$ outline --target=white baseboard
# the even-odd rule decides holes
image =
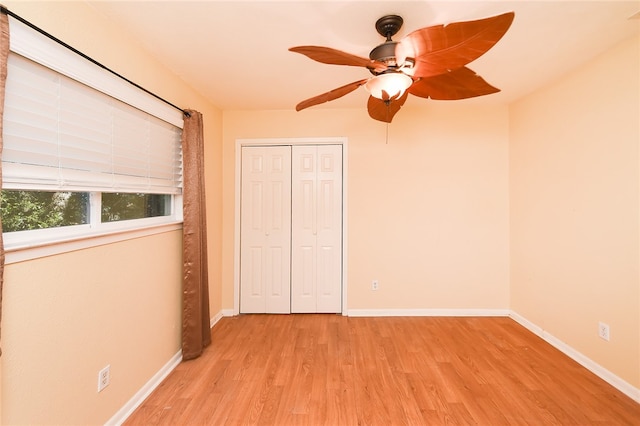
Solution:
[[[180,350],[126,403],[114,416],[105,423],[105,425],[114,425],[118,426],[122,424],[140,405],[160,384],[177,366],[182,360],[182,351]]]
[[[221,312],[224,317],[231,317],[237,315],[234,311],[234,309],[222,309]]]
[[[563,353],[617,389],[640,404],[640,390],[589,358],[535,324],[515,312],[511,311],[509,316],[515,321],[532,332]]]
[[[212,327],[224,316],[223,311],[220,311],[214,315],[210,320],[210,328],[214,328]]]
[[[396,316],[437,316],[452,317],[491,316],[509,316],[511,310],[505,309],[351,309],[347,311],[347,316],[360,317],[373,317]]]

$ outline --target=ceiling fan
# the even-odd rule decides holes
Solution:
[[[315,46],[305,46],[291,47],[290,51],[302,54],[316,61],[327,64],[366,67],[374,76],[356,81],[303,101],[296,106],[297,111],[319,104],[337,99],[364,85],[370,95],[367,105],[369,115],[374,119],[389,123],[405,102],[409,94],[420,97],[441,100],[458,100],[495,93],[500,90],[489,84],[465,65],[481,56],[500,40],[509,28],[514,18],[513,11],[484,19],[426,27],[412,32],[398,42],[391,39],[403,25],[403,19],[396,15],[386,15],[379,19],[375,26],[378,33],[387,39],[369,53],[369,59],[327,47]]]

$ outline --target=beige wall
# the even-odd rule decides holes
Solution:
[[[434,102],[426,109],[403,108],[389,128],[389,143],[385,143],[386,125],[369,119],[365,109],[347,110],[311,109],[303,111],[225,111],[223,121],[224,165],[223,212],[223,307],[233,309],[234,203],[235,145],[238,138],[301,137],[348,137],[347,205],[348,209],[348,309],[462,309],[466,308],[507,309],[509,301],[508,274],[508,116],[506,107],[482,108]],[[380,288],[376,293],[369,290],[373,279],[380,280]],[[364,93],[357,93],[362,99],[364,105],[368,96]]]
[[[138,391],[179,349],[181,325],[180,309],[181,291],[180,287],[181,267],[175,259],[181,248],[181,231],[172,232],[11,265],[6,268],[3,313],[3,424],[103,424]],[[107,364],[111,365],[111,385],[97,394],[97,372]]]
[[[640,93],[639,40],[635,38],[610,51],[552,85],[514,104],[510,109],[511,290],[511,308],[518,313],[636,387],[640,386],[639,190]],[[611,339],[608,343],[597,336],[598,321],[608,323],[611,328]]]
[[[102,424],[110,418],[180,349],[181,302],[181,230],[7,266],[5,272],[2,330],[2,424]],[[205,100],[183,81],[168,72],[121,31],[100,15],[86,2],[39,2],[5,1],[5,6],[144,87],[182,107],[196,109],[204,114],[207,197],[207,216],[209,227],[210,302],[212,315],[221,310],[220,264],[221,254],[221,112]],[[98,370],[111,363],[111,385],[100,394],[96,392]]]

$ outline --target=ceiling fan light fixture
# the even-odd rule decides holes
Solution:
[[[373,97],[384,100],[383,92],[386,92],[389,98],[400,98],[408,88],[412,85],[413,81],[411,77],[401,72],[387,72],[370,78],[365,84],[365,88]]]

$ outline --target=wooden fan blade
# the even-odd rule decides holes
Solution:
[[[500,90],[490,85],[481,77],[467,67],[463,67],[446,73],[421,79],[415,82],[407,91],[413,95],[425,98],[429,98],[437,100],[456,100],[470,98],[489,94],[499,92]]]
[[[420,29],[411,33],[399,42],[396,48],[396,58],[400,64],[408,57],[415,58],[414,77],[428,77],[441,74],[447,71],[462,67],[481,56],[499,41],[509,28],[514,18],[514,12],[504,14],[479,20],[440,25]]]
[[[338,50],[326,47],[316,46],[300,46],[290,48],[289,51],[290,51],[302,54],[316,61],[327,64],[354,66],[359,66],[380,72],[386,70],[387,66],[381,62],[358,56]]]
[[[367,82],[368,79],[363,79],[337,88],[330,91],[314,97],[310,98],[299,103],[296,107],[296,111],[300,111],[303,109],[319,104],[334,100],[339,98],[353,91],[363,84]]]
[[[395,115],[401,108],[407,99],[408,95],[408,91],[398,98],[389,98],[385,91],[384,93],[386,100],[384,100],[371,96],[369,98],[367,105],[368,112],[371,118],[383,122],[390,123]]]

